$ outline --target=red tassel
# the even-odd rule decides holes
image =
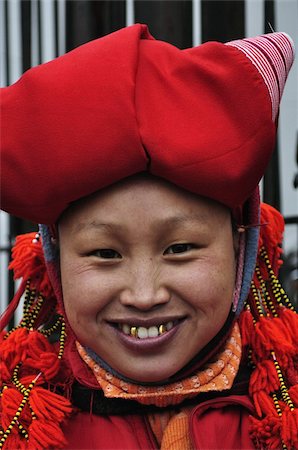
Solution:
[[[240,328],[241,336],[242,347],[247,347],[251,345],[251,339],[254,332],[254,327],[253,318],[251,312],[248,310],[243,310],[239,317],[239,324]]]
[[[290,334],[292,341],[295,346],[296,343],[296,355],[298,351],[298,313],[285,307],[281,307],[283,308],[280,308],[279,313],[280,318],[287,329],[289,334]]]
[[[282,352],[293,355],[295,354],[295,348],[292,343],[292,340],[290,334],[280,318],[271,318],[261,317],[255,326],[255,332],[252,339],[252,347],[255,353],[261,360],[265,359],[269,359],[271,351],[274,349],[278,349]]]
[[[277,374],[276,369],[272,360],[264,360],[266,361],[259,362],[257,366],[251,375],[250,380],[249,389],[250,395],[254,395],[261,391],[263,391],[268,394],[273,392],[279,389],[279,380]]]
[[[14,279],[24,278],[22,280],[31,280],[31,285],[40,290],[40,293],[47,297],[52,297],[54,294],[47,272],[43,251],[40,239],[36,239],[36,233],[29,233],[17,236],[15,245],[12,250],[12,261],[9,266],[9,269],[14,269]]]
[[[36,419],[37,420],[33,420],[29,428],[29,436],[30,436],[27,448],[29,450],[61,449],[66,445],[66,441],[62,431],[60,427],[56,424],[50,421],[44,421]]]
[[[36,415],[40,419],[47,420],[51,420],[55,422],[61,422],[65,417],[71,413],[72,407],[70,403],[67,399],[48,390],[41,388],[37,387],[32,390],[30,395],[29,402],[30,406]]]
[[[2,395],[2,402],[1,425],[4,430],[6,430],[10,424],[16,413],[23,399],[23,395],[15,388],[11,387],[12,388],[7,388],[3,390]],[[31,421],[31,414],[28,405],[25,405],[18,420],[26,427]]]
[[[21,438],[20,439],[19,434],[12,434],[9,436],[9,440],[6,441],[3,446],[3,450],[26,450],[28,449],[28,445],[27,441],[23,438]]]
[[[280,355],[278,361],[282,361],[282,363],[280,363],[280,365],[287,381],[288,386],[294,386],[298,384],[298,372],[297,361],[295,365],[295,361],[294,358],[290,358],[286,361],[281,360]]]
[[[282,439],[286,446],[291,449],[298,449],[298,409],[291,410],[287,407],[283,412],[282,419],[282,428],[281,433]]]
[[[259,248],[264,246],[267,250],[271,265],[276,276],[277,275],[279,268],[282,263],[280,256],[282,252],[281,243],[282,243],[284,228],[284,219],[282,215],[274,208],[268,204],[262,203],[261,206],[261,223],[265,224],[267,225],[261,228],[259,243]]]
[[[26,359],[28,346],[28,330],[24,328],[18,328],[13,332],[4,340],[0,343],[1,356],[5,362],[7,368],[11,373],[18,364]]]
[[[259,391],[252,395],[257,415],[261,417],[265,415],[276,415],[276,410],[273,402],[271,398],[267,393],[263,391]]]
[[[55,353],[51,352],[44,352],[40,354],[35,354],[35,358],[29,357],[26,360],[26,365],[41,371],[46,381],[49,381],[54,378],[57,374],[60,368],[60,361]]]
[[[290,388],[289,388],[288,392],[291,399],[295,407],[298,407],[298,383]]]

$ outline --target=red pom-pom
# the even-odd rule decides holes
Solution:
[[[261,449],[273,449],[280,450],[282,446],[280,435],[281,428],[282,424],[281,419],[277,414],[271,414],[261,420],[257,419],[253,417],[250,417],[250,435],[252,439],[256,444],[256,448]]]
[[[31,286],[37,288],[42,295],[49,297],[53,297],[53,290],[48,276],[40,237],[35,233],[28,233],[17,236],[15,245],[12,250],[12,261],[9,266],[9,269],[13,269],[14,273],[14,279],[22,278],[25,280],[31,280]]]

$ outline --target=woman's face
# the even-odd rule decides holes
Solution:
[[[235,280],[235,251],[229,210],[215,202],[196,196],[160,179],[140,177],[133,177],[100,192],[70,208],[61,219],[59,227],[62,285],[65,308],[69,322],[79,341],[93,350],[114,369],[127,377],[140,382],[154,382],[168,379],[193,358],[221,329],[230,311]]]

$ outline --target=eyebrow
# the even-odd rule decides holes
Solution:
[[[87,229],[104,230],[110,231],[121,230],[124,228],[123,225],[115,223],[104,223],[94,220],[90,222],[80,222],[76,224],[75,228],[75,232],[79,232],[83,231]]]
[[[206,215],[202,214],[180,214],[178,215],[162,218],[156,221],[156,225],[160,227],[176,227],[187,222],[200,222],[200,224],[207,224],[208,222]],[[87,229],[91,229],[114,232],[117,231],[124,231],[125,227],[120,223],[109,222],[107,223],[100,222],[96,220],[89,222],[80,222],[76,224],[75,228],[75,232],[79,232],[78,233]]]

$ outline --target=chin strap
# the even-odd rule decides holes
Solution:
[[[282,251],[280,246],[284,225],[282,216],[273,208],[263,204],[261,210],[261,222],[269,224],[261,228],[257,263],[248,300],[239,320],[242,339],[242,345],[249,365],[253,369],[249,385],[249,392],[255,406],[257,417],[251,417],[251,436],[258,449],[288,449],[298,448],[298,316],[276,276],[281,263],[280,256]]]

